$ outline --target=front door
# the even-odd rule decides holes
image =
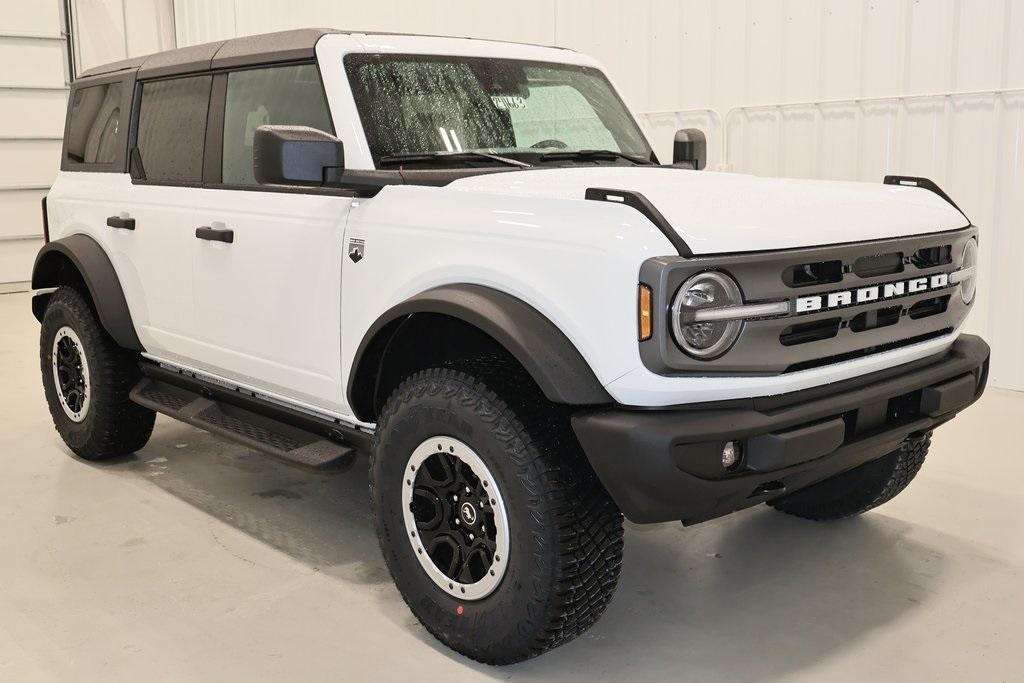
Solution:
[[[230,381],[330,412],[347,413],[340,368],[341,285],[344,231],[352,198],[313,192],[269,190],[256,184],[253,178],[252,147],[255,129],[261,125],[302,125],[333,132],[319,73],[314,63],[241,70],[219,75],[210,109],[223,107],[223,131],[212,131],[212,144],[220,144],[219,177],[195,194],[194,206],[199,230],[193,264],[193,292],[197,342],[203,347],[194,366]]]

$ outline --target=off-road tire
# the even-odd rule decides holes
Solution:
[[[832,521],[860,514],[886,503],[906,488],[919,471],[929,451],[931,432],[920,438],[909,440],[903,443],[900,448],[880,458],[801,490],[768,503],[781,512],[816,521]]]
[[[419,372],[404,380],[387,401],[378,422],[370,466],[370,492],[381,549],[393,579],[412,612],[430,633],[460,654],[487,664],[508,664],[531,658],[575,638],[595,623],[608,606],[620,574],[623,549],[622,516],[591,469],[577,443],[564,409],[547,403],[532,382],[508,368],[438,368]],[[439,588],[420,565],[404,526],[401,498],[405,464],[418,444],[435,435],[447,435],[470,445],[491,471],[505,501],[511,546],[504,577],[491,594],[476,601],[459,600]]]
[[[95,312],[86,299],[73,287],[61,287],[51,296],[45,311],[41,328],[40,345],[41,372],[46,400],[56,429],[69,448],[82,459],[95,461],[136,451],[146,444],[153,430],[156,413],[130,401],[129,392],[141,377],[137,353],[119,347],[99,323]],[[66,325],[78,335],[89,370],[90,400],[88,409],[82,421],[76,422],[69,418],[61,404],[54,378],[52,357],[55,334]]]

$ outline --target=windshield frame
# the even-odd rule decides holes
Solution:
[[[393,164],[381,164],[381,158],[391,155],[391,151],[380,149],[376,139],[377,132],[368,109],[369,103],[365,93],[355,77],[354,67],[377,60],[412,61],[486,62],[491,61],[512,62],[526,66],[577,71],[600,79],[608,89],[613,103],[620,107],[625,114],[633,134],[647,146],[651,164],[659,163],[649,139],[611,81],[601,69],[589,65],[567,62],[514,58],[492,55],[487,56],[435,53],[401,52],[350,52],[343,57],[343,68],[371,159],[375,170],[397,170]],[[600,158],[543,163],[543,153],[562,150],[539,147],[536,152],[514,151],[495,151],[491,153],[543,167],[562,165],[615,165],[623,163],[622,159]],[[484,159],[475,161],[446,159],[444,155],[438,155],[434,161],[416,163],[416,168],[426,169],[430,168],[445,169],[479,165],[488,167],[501,166],[500,162]]]

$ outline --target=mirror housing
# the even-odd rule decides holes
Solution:
[[[673,154],[673,165],[694,170],[701,170],[705,168],[707,161],[707,142],[704,133],[698,129],[684,129],[678,131],[674,137]]]
[[[318,129],[302,126],[264,125],[256,128],[253,145],[253,159],[254,177],[259,184],[277,185],[322,186],[340,177],[344,164],[343,143],[336,137]]]

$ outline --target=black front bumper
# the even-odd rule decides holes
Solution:
[[[598,476],[627,518],[639,524],[677,520],[692,524],[777,498],[892,452],[904,441],[935,428],[975,401],[984,390],[988,373],[989,347],[981,338],[963,334],[942,354],[842,382],[781,395],[660,409],[632,409],[621,407],[579,413],[572,418],[573,429]],[[722,469],[721,452],[728,440],[741,444],[742,460],[733,470]]]

